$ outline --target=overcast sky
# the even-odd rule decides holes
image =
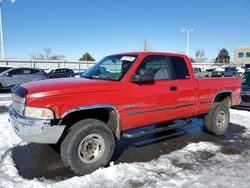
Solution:
[[[190,56],[194,56],[195,49],[204,49],[208,58],[215,58],[219,49],[224,47],[228,49],[232,58],[234,47],[250,45],[250,16],[249,12],[250,4],[250,0],[142,0],[51,0],[18,0],[12,5],[8,0],[4,0],[2,12],[5,49],[5,56],[8,58],[28,58],[32,54],[41,52],[43,48],[52,48],[54,54],[65,55],[68,60],[76,60],[80,58],[84,52],[89,52],[98,60],[104,56],[115,53],[131,51],[138,51],[142,50],[143,42],[147,37],[151,51],[164,51],[181,53],[186,51],[186,34],[179,31],[183,28],[190,28],[197,27],[197,30],[191,34],[190,47]]]

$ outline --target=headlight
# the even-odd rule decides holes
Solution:
[[[24,110],[24,116],[33,118],[44,119],[54,119],[54,114],[52,110],[46,108],[42,108],[32,107],[26,106]]]

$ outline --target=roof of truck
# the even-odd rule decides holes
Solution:
[[[124,53],[119,53],[115,55],[123,55],[127,54],[128,56],[128,54],[135,55],[161,55],[176,56],[187,57],[186,55],[182,54],[173,53],[163,52],[128,52]]]

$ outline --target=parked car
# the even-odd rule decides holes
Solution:
[[[241,78],[242,80],[242,85],[241,96],[242,100],[238,107],[246,109],[249,109],[250,111],[250,70],[249,72],[245,72],[242,76]]]
[[[212,77],[212,73],[210,72],[202,71],[202,69],[197,67],[193,68],[196,78],[208,78]]]
[[[229,126],[229,107],[241,103],[240,92],[241,82],[240,78],[228,78],[196,79],[189,59],[186,55],[152,52],[134,52],[107,56],[83,74],[83,78],[46,80],[38,83],[30,83],[19,86],[13,89],[12,105],[9,109],[10,121],[15,132],[21,139],[29,142],[55,144],[59,147],[62,160],[70,169],[79,174],[89,173],[108,164],[113,154],[116,140],[122,137],[133,138],[163,131],[174,129],[178,127],[190,125],[190,117],[199,117],[204,118],[205,129],[212,134],[223,135]],[[178,119],[182,120],[168,126],[156,128],[152,130],[132,131],[129,130],[161,122],[170,122]]]
[[[73,75],[74,71],[70,69],[66,68],[59,68],[57,69],[53,69],[49,70],[48,74],[49,76],[49,78],[59,78],[70,77],[74,77],[70,75]]]
[[[85,71],[81,72],[76,72],[71,74],[70,77],[79,77],[77,78],[81,77],[82,77],[82,76]]]
[[[236,67],[231,67],[227,66],[229,67],[221,67],[217,68],[213,73],[212,71],[212,77],[233,77],[237,75],[237,72]]]
[[[0,73],[12,68],[14,67],[8,66],[2,66],[1,64],[0,69]]]
[[[204,70],[207,72],[214,72],[216,70],[212,68],[209,68]]]
[[[48,75],[43,70],[35,68],[13,68],[9,69],[0,73],[0,89],[3,88],[10,88],[16,85],[17,85],[29,82],[41,80],[48,79]]]
[[[245,72],[245,70],[246,72],[245,67],[236,67],[237,73],[236,71],[236,76],[237,76],[241,77]]]

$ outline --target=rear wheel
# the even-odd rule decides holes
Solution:
[[[66,166],[69,166],[71,170],[81,175],[92,172],[100,167],[106,166],[110,160],[113,154],[115,145],[115,140],[112,131],[108,128],[104,122],[94,119],[85,119],[87,120],[82,120],[74,124],[71,128],[68,134],[62,142],[61,147],[61,155],[62,159]]]
[[[224,134],[227,129],[229,125],[230,115],[228,106],[222,103],[215,103],[210,111],[205,117],[205,129],[209,132],[216,135],[220,135]]]

